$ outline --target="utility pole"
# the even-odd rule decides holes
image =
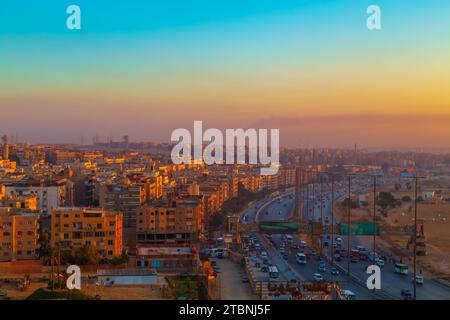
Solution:
[[[417,287],[416,280],[416,275],[417,275],[416,271],[416,266],[417,246],[417,223],[418,193],[418,177],[416,173],[415,180],[415,199],[414,220],[414,269],[413,289],[414,293],[414,300],[416,300],[416,285]]]
[[[320,242],[320,253],[322,256],[323,244],[322,238],[323,230],[323,177],[321,173],[320,176],[320,219],[321,223]]]
[[[377,182],[376,177],[374,174],[373,179],[374,190],[373,193],[374,200],[373,207],[373,262],[375,262],[376,250],[376,212],[377,196],[376,192],[377,186]]]
[[[350,237],[351,233],[350,228],[350,222],[351,200],[351,175],[349,175],[348,178],[348,203],[347,222],[347,268],[347,272],[349,276],[350,274]]]
[[[332,173],[331,178],[331,256],[332,266],[334,263],[334,176]]]

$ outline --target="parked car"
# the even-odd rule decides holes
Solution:
[[[243,283],[249,283],[249,279],[248,276],[243,276],[241,279]]]

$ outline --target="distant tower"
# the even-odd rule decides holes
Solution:
[[[5,160],[9,160],[9,152],[8,137],[7,135],[3,135],[2,137],[3,145],[3,159]]]
[[[124,148],[128,148],[129,142],[129,137],[128,135],[124,135],[123,138],[123,140]]]

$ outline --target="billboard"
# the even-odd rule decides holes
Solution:
[[[375,227],[375,234],[379,236],[379,225],[377,222],[376,224],[370,223],[352,223],[354,224],[350,224],[350,234],[355,235],[373,235],[374,233],[374,225]],[[340,226],[340,235],[344,235],[348,234],[348,224],[341,223]]]
[[[285,233],[292,232],[297,232],[299,226],[295,223],[279,222],[261,222],[259,228],[260,226],[260,231],[265,232]]]

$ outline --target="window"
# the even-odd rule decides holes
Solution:
[[[108,245],[113,245],[113,240],[108,240]]]

